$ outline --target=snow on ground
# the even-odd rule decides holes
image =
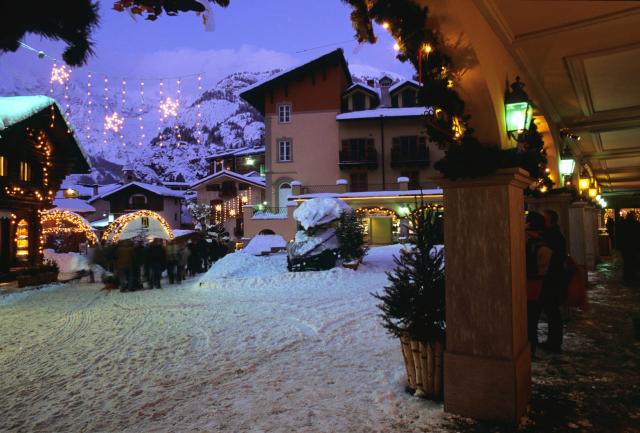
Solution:
[[[376,301],[369,293],[380,290],[386,283],[385,271],[392,267],[391,255],[398,252],[398,246],[372,248],[358,272],[341,268],[321,272],[287,273],[284,254],[262,257],[237,252],[222,259],[202,280],[191,280],[182,285],[129,293],[100,293],[98,284],[68,284],[56,291],[35,294],[0,307],[0,416],[4,430],[19,432],[50,431],[169,432],[406,432],[439,431],[446,418],[440,405],[412,397],[404,392],[404,369],[398,342],[386,334],[377,317]]]
[[[281,249],[287,247],[287,242],[282,236],[278,235],[257,235],[252,238],[248,244],[243,250],[244,253],[256,255],[260,255],[264,253],[270,253],[274,249]]]

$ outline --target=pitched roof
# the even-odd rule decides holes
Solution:
[[[309,71],[313,70],[327,64],[338,63],[343,69],[348,84],[352,85],[352,78],[347,65],[344,55],[343,50],[339,48],[306,63],[284,71],[277,74],[265,80],[248,87],[239,96],[264,114],[264,93],[276,86],[297,77],[305,75]]]
[[[265,146],[261,146],[259,147],[254,147],[235,149],[228,150],[206,157],[207,160],[231,156],[241,156],[256,155],[265,153]]]
[[[99,199],[103,199],[116,193],[132,186],[136,186],[164,197],[184,198],[183,192],[170,189],[166,187],[158,185],[144,183],[135,181],[125,184],[113,189],[111,189],[106,192],[91,198],[89,201],[89,203]]]
[[[263,188],[265,187],[265,181],[263,177],[257,176],[249,176],[240,174],[229,170],[223,169],[204,178],[197,181],[191,185],[191,188],[194,188],[198,186],[220,177],[229,177],[235,180],[248,183]]]
[[[97,210],[85,201],[81,199],[77,198],[56,198],[53,202],[55,209],[65,210],[77,213],[83,213],[94,212]]]
[[[389,92],[392,93],[404,86],[410,86],[418,88],[420,87],[420,83],[416,81],[412,80],[401,80],[389,87]]]
[[[55,100],[47,96],[41,95],[23,96],[0,97],[0,139],[5,135],[4,131],[19,127],[26,121],[34,122],[43,128],[48,127],[47,131],[56,149],[55,153],[57,157],[70,163],[70,170],[79,173],[85,173],[89,171],[90,167],[89,159],[77,139],[70,124]],[[53,125],[49,126],[52,122],[50,109],[53,109]]]

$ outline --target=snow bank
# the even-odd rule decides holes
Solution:
[[[321,198],[313,198],[302,203],[293,213],[294,219],[300,223],[305,230],[331,222],[340,218],[341,211],[352,209],[344,202],[335,198],[323,197]]]
[[[71,273],[89,269],[90,265],[86,256],[81,254],[72,252],[68,253],[57,253],[51,249],[44,249],[44,259],[56,262],[61,273]]]
[[[278,254],[259,257],[240,251],[228,255],[217,261],[201,279],[198,284],[200,286],[208,286],[217,284],[217,280],[225,278],[242,278],[271,276],[287,272],[286,261],[286,254]]]
[[[247,254],[260,255],[266,252],[266,253],[271,252],[273,248],[286,248],[287,242],[282,236],[278,235],[255,235],[248,244],[242,251]]]

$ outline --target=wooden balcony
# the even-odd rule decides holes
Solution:
[[[370,148],[363,152],[352,152],[348,150],[342,150],[339,154],[339,165],[340,169],[361,168],[374,169],[378,167],[378,157],[377,152],[374,148]]]
[[[398,167],[425,167],[429,166],[430,162],[428,148],[425,144],[418,144],[413,151],[406,152],[398,145],[393,145],[391,151],[391,166],[395,168]]]

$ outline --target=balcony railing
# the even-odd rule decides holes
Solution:
[[[384,191],[400,191],[400,185],[393,180],[390,180],[384,184],[379,183],[355,184],[350,184],[346,185],[347,192],[361,192]],[[338,194],[341,190],[339,186],[335,185],[310,185],[302,187],[301,194],[308,194],[325,193]],[[409,182],[408,187],[409,190],[425,190],[438,189],[439,187],[436,183],[425,180],[418,182]]]
[[[301,187],[301,194],[306,194],[327,193],[339,193],[341,190],[341,186],[333,184],[335,185],[305,185]]]
[[[418,144],[413,152],[403,152],[403,149],[398,145],[392,146],[391,153],[391,167],[405,167],[407,166],[420,167],[428,166],[430,162],[429,157],[429,152],[426,144]]]
[[[339,165],[341,169],[352,168],[378,168],[378,158],[377,151],[372,148],[368,148],[363,152],[352,152],[349,150],[343,150],[339,152]]]

